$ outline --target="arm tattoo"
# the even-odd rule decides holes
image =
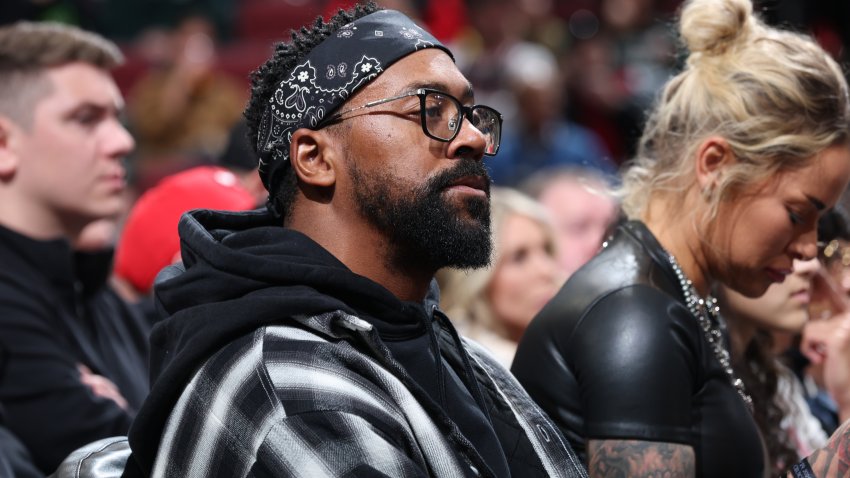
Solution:
[[[695,458],[693,448],[688,445],[660,442],[629,440],[589,440],[588,445],[588,466],[590,478],[691,478],[695,477]]]
[[[829,441],[824,447],[819,449],[812,454],[808,458],[812,470],[818,478],[842,477],[850,475],[850,420],[844,423],[839,429],[834,432]]]

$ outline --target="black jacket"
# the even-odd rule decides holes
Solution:
[[[524,470],[516,476],[544,475],[543,464],[514,416],[508,413],[493,382],[480,377],[487,374],[473,364],[451,325],[437,308],[436,290],[420,304],[400,301],[382,286],[352,271],[304,234],[280,227],[275,219],[261,211],[229,213],[200,210],[183,216],[179,227],[184,265],[161,272],[154,291],[164,320],[155,326],[152,336],[152,391],[130,432],[131,457],[124,476],[142,476],[166,464],[171,471],[219,468],[227,460],[229,473],[239,477],[239,469],[264,470],[276,458],[268,450],[286,443],[278,441],[264,442],[264,427],[292,428],[306,449],[297,457],[333,476],[344,475],[351,465],[364,474],[374,463],[375,451],[385,439],[391,444],[382,457],[409,472],[426,465],[420,459],[434,453],[425,435],[411,441],[405,432],[423,425],[423,416],[409,422],[377,419],[369,403],[385,402],[390,409],[407,407],[389,397],[411,396],[413,408],[423,407],[428,413],[424,428],[437,426],[442,433],[431,436],[436,447],[447,446],[486,476],[508,476],[509,468]],[[227,404],[228,415],[243,416],[237,431],[226,426],[204,433],[206,448],[198,446],[199,427],[206,427],[215,401]],[[350,390],[314,385],[287,386],[287,380],[305,368],[316,371],[306,377],[308,381],[327,373],[350,384]],[[256,443],[231,459],[225,459],[234,445],[226,444],[235,432],[246,436],[238,443]],[[234,378],[226,364],[253,360],[249,369],[262,371]],[[363,320],[369,326],[354,334],[345,327],[349,321]],[[399,389],[376,377],[389,373],[404,386]],[[351,429],[338,413],[368,426]],[[376,430],[396,430],[382,439],[372,435]],[[276,474],[287,475],[287,464],[275,464]],[[236,380],[241,389],[218,386],[228,380]],[[274,415],[279,409],[287,410],[286,415]],[[199,387],[216,391],[200,393]],[[362,385],[370,392],[357,392]],[[261,390],[274,390],[272,397]],[[437,460],[455,459],[444,455]]]
[[[140,315],[104,286],[110,262],[102,257],[76,258],[65,240],[37,241],[0,226],[0,346],[5,362],[0,374],[0,401],[6,408],[7,426],[27,447],[35,462],[43,472],[50,473],[74,449],[98,439],[126,433],[137,408],[146,395],[147,351],[148,326]],[[81,383],[78,370],[79,363],[114,382],[131,406],[129,410],[122,409],[111,400],[95,397],[89,388]]]
[[[753,418],[727,377],[702,334],[697,320],[686,307],[679,283],[665,252],[651,233],[642,223],[634,221],[620,226],[606,248],[575,274],[533,321],[521,341],[512,370],[531,396],[553,419],[578,452],[584,457],[587,439],[642,440],[690,444],[695,451],[698,477],[760,477],[765,467],[763,446]]]
[[[5,426],[5,418],[2,406],[0,406],[0,477],[19,478],[36,478],[44,476],[44,473],[38,470],[33,463],[32,459],[24,446]]]

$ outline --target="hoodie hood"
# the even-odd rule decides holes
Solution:
[[[238,212],[196,210],[182,216],[178,229],[181,238],[182,266],[171,266],[160,273],[155,284],[155,297],[161,321],[156,324],[151,335],[151,393],[134,422],[129,434],[134,459],[141,463],[152,463],[157,451],[162,430],[183,389],[203,363],[228,343],[263,326],[288,323],[295,317],[307,317],[338,310],[362,317],[371,323],[381,336],[399,337],[423,333],[430,305],[439,302],[435,293],[425,300],[429,306],[401,301],[385,288],[365,277],[355,274],[331,254],[304,234],[280,226],[279,221],[265,210]]]

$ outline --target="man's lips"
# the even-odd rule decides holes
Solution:
[[[488,180],[482,176],[466,176],[451,183],[447,188],[449,190],[468,194],[481,195],[486,196],[489,188]]]
[[[102,176],[102,180],[111,186],[116,189],[123,189],[126,185],[126,176],[123,170],[113,171]]]

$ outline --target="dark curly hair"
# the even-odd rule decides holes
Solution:
[[[251,74],[251,95],[244,113],[247,123],[250,143],[258,155],[256,140],[261,120],[269,99],[281,81],[317,46],[345,25],[381,9],[371,1],[365,4],[359,4],[349,10],[340,10],[326,22],[319,16],[310,27],[304,26],[298,31],[292,30],[290,42],[277,42],[272,57]],[[289,216],[297,188],[297,179],[292,168],[285,168],[281,173],[281,178],[276,181],[269,192],[269,202],[284,218]]]
[[[764,439],[770,463],[771,472],[769,476],[783,476],[799,459],[798,453],[787,432],[780,425],[783,418],[790,413],[784,402],[778,394],[778,383],[784,367],[781,366],[779,360],[773,352],[773,340],[769,332],[759,329],[747,345],[743,356],[733,360],[733,367],[737,376],[743,380],[747,391],[753,399],[753,417]]]
[[[836,239],[850,240],[850,219],[844,205],[840,203],[833,208],[829,210],[819,219],[817,227],[819,241],[823,241],[827,242]]]

